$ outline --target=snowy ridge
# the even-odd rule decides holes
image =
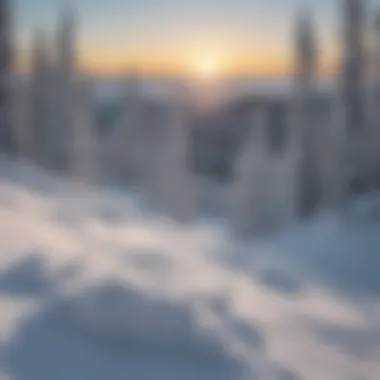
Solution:
[[[337,217],[327,215],[308,225],[298,226],[268,241],[242,244],[232,239],[225,228],[200,222],[186,227],[159,215],[143,210],[136,196],[110,190],[101,192],[81,184],[56,179],[28,165],[8,163],[3,160],[0,166],[0,304],[4,314],[0,323],[2,361],[1,370],[6,379],[24,380],[65,379],[208,379],[266,379],[270,380],[327,378],[337,380],[373,377],[380,369],[380,309],[376,307],[380,286],[375,270],[380,237],[378,223],[360,227],[343,225]]]

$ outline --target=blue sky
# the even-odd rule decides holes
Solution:
[[[327,61],[335,53],[338,41],[339,11],[342,1],[338,0],[76,0],[72,2],[78,14],[79,26],[78,37],[82,59],[88,66],[109,69],[124,65],[129,61],[146,61],[156,65],[179,65],[195,56],[213,52],[236,66],[244,63],[257,64],[255,70],[275,70],[290,61],[292,44],[292,33],[296,11],[300,6],[307,7],[313,12],[320,42],[320,49]],[[19,46],[25,49],[28,45],[31,38],[31,33],[38,25],[52,31],[56,22],[58,10],[65,1],[59,0],[16,0],[16,11],[17,39]],[[375,6],[380,0],[368,0],[370,10]]]

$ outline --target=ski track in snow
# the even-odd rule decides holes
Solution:
[[[149,213],[141,207],[137,196],[114,190],[103,191],[53,178],[28,165],[7,163],[2,160],[0,167],[0,379],[21,380],[101,379],[166,380],[228,380],[269,379],[342,380],[375,379],[380,370],[380,309],[379,304],[380,282],[377,277],[380,224],[356,226],[344,225],[333,215],[324,215],[308,225],[296,226],[268,241],[241,243],[232,238],[224,227],[201,221],[190,226],[179,225],[162,216]]]

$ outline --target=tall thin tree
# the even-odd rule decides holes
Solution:
[[[297,140],[300,145],[299,169],[298,176],[299,181],[298,192],[298,203],[299,215],[302,217],[308,217],[312,215],[319,203],[321,194],[316,141],[317,126],[314,110],[316,95],[317,53],[315,36],[311,18],[309,12],[303,11],[300,14],[296,31],[296,44],[295,99],[294,106],[296,129],[298,136]]]
[[[11,91],[12,79],[12,51],[11,24],[10,1],[6,0],[0,0],[0,152],[8,154],[12,154],[15,150],[15,141],[14,132],[12,128],[12,109]]]

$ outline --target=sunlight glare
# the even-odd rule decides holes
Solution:
[[[204,79],[213,79],[220,75],[221,67],[220,61],[218,57],[214,55],[205,55],[200,57],[199,57],[197,61],[195,63],[195,73],[199,78]]]

